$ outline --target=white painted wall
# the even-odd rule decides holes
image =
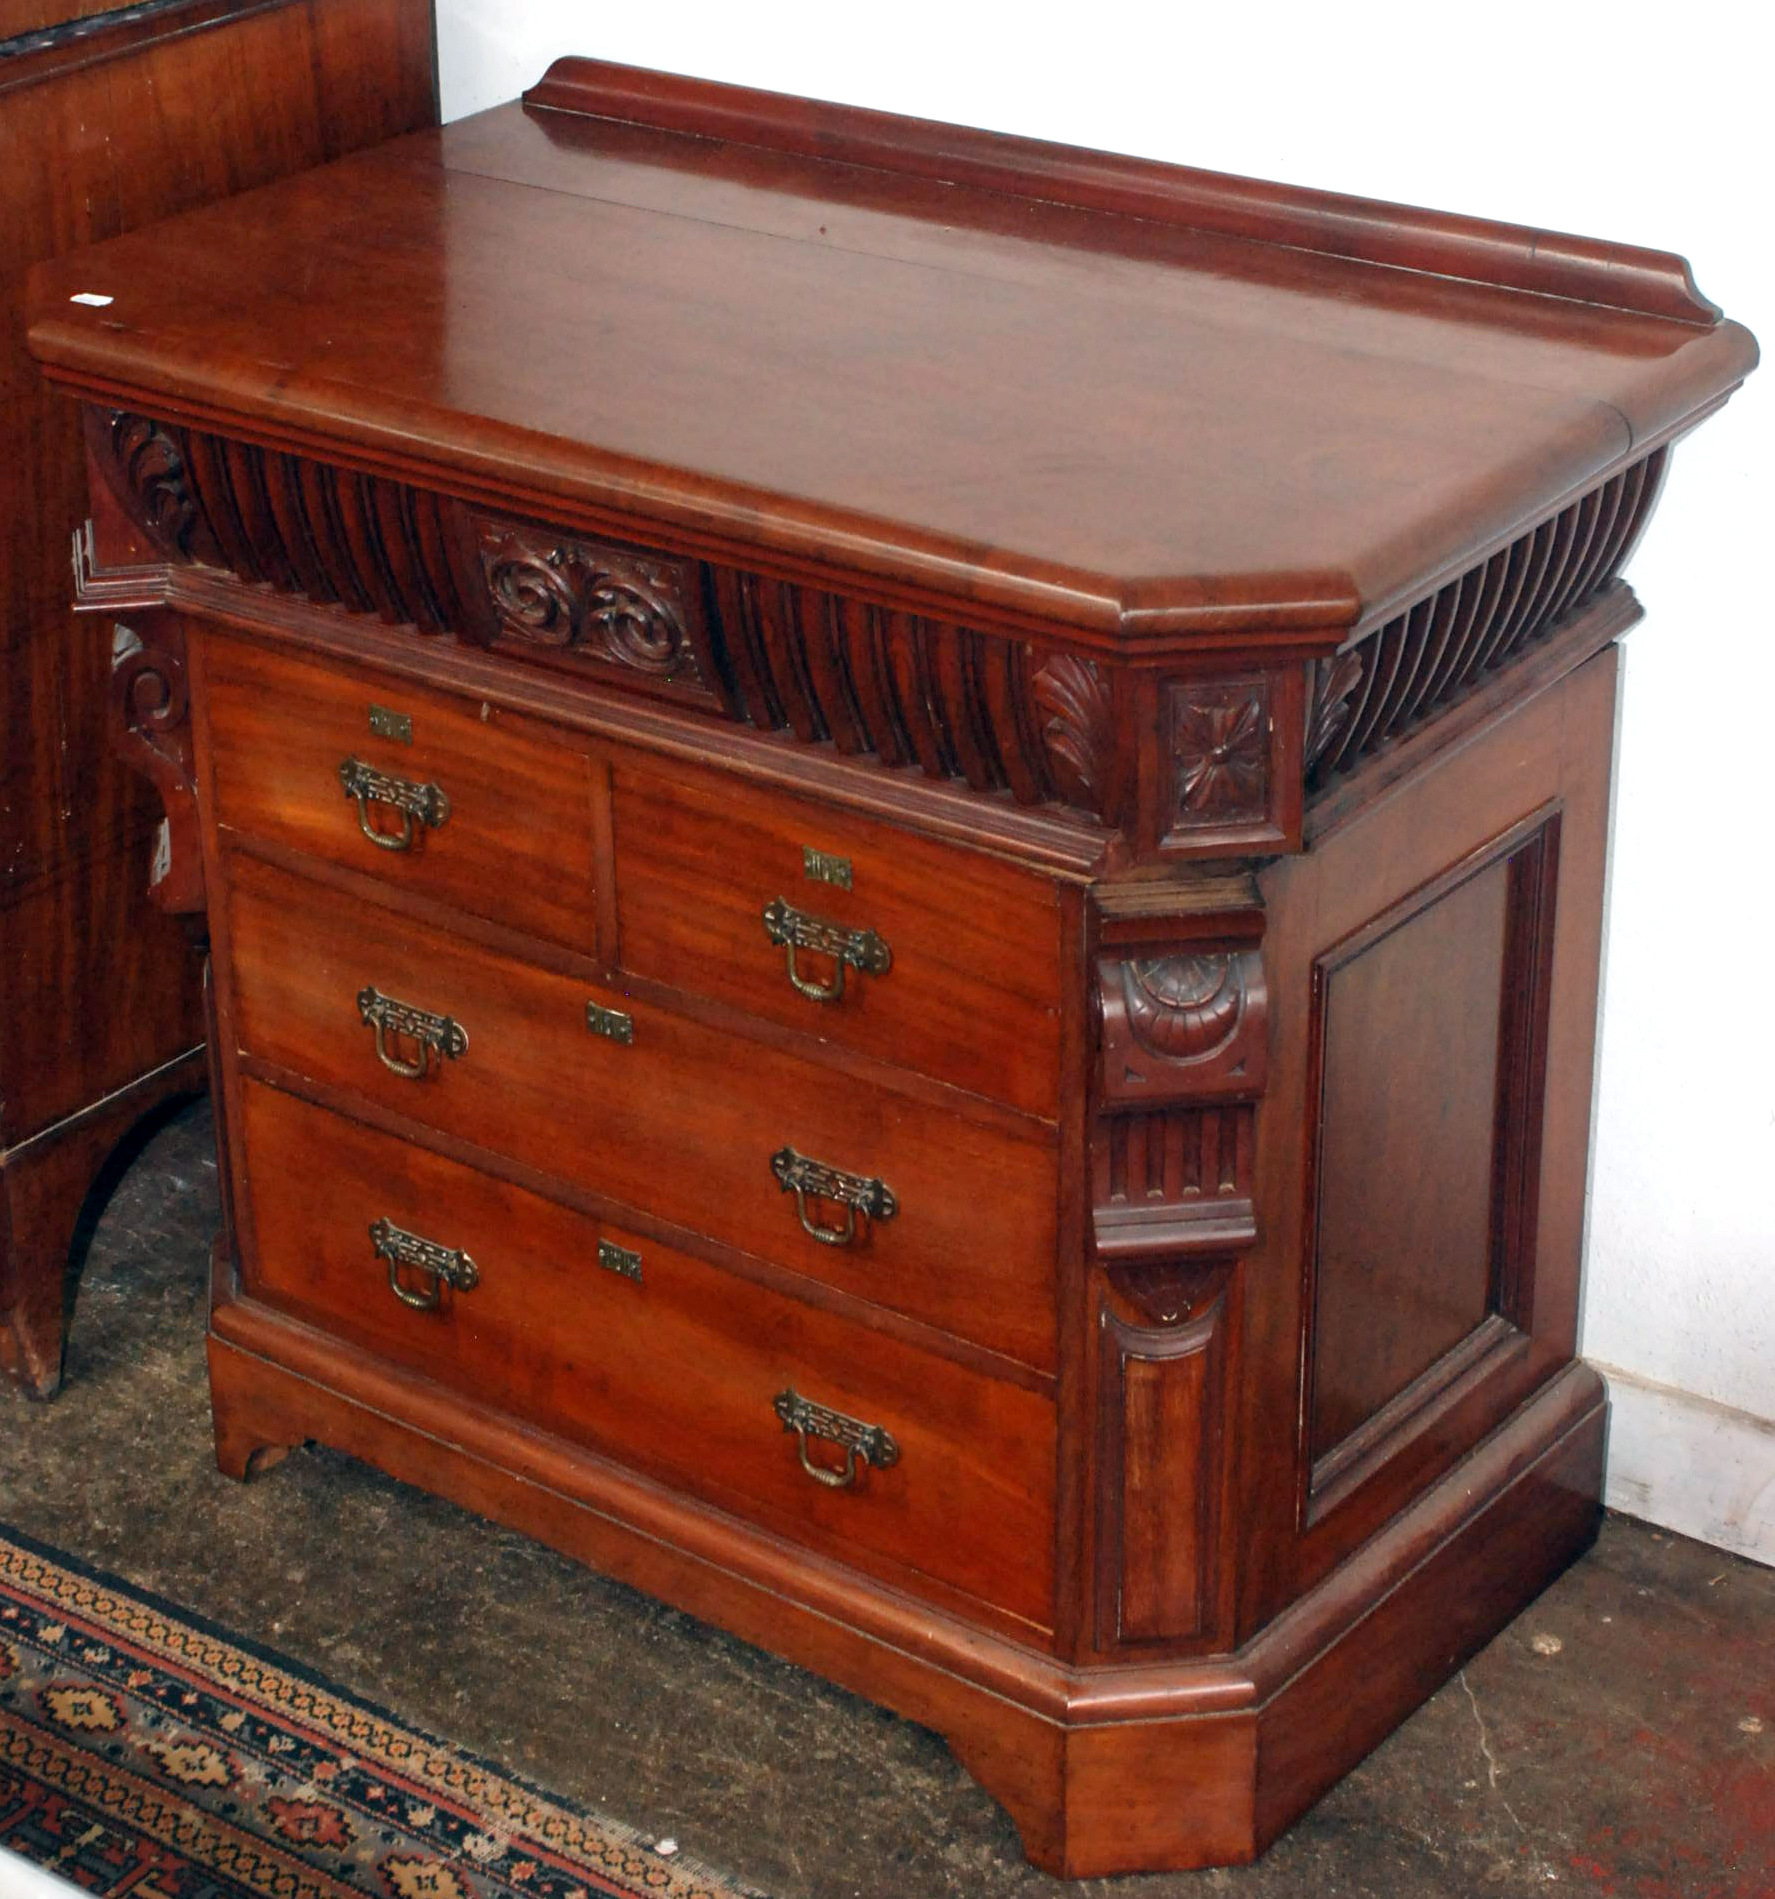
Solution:
[[[616,8],[566,0],[439,0],[442,86],[447,118],[511,98],[564,51],[1686,252],[1704,291],[1775,344],[1775,260],[1766,61],[1750,53],[1762,9],[1746,4],[1692,8],[1492,0],[1481,12],[1391,0],[1234,7],[1105,0],[1087,7],[916,0],[865,11],[822,0],[655,0]],[[1775,365],[1677,453],[1664,505],[1632,573],[1650,619],[1629,639],[1583,1345],[1616,1386],[1609,1498],[1623,1508],[1775,1563],[1775,867],[1767,840],[1774,786],[1775,616],[1759,577],[1770,531]]]

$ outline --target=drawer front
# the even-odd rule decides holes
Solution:
[[[237,854],[228,871],[237,1035],[241,1049],[294,1072],[367,1096],[408,1117],[1047,1370],[1054,1365],[1055,1148],[1049,1133],[1032,1125],[1028,1139],[943,1114],[856,1078],[414,924],[372,904],[353,904],[274,867]]]
[[[283,1094],[248,1082],[242,1106],[258,1254],[247,1266],[248,1291],[386,1359],[682,1485],[799,1540],[866,1552],[929,1575],[1046,1629],[1052,1624],[1055,1415],[1049,1401],[904,1344]],[[785,1392],[824,1406],[861,1445],[850,1465],[838,1438],[808,1436],[808,1461],[845,1484],[825,1483],[802,1468],[800,1443],[774,1407]],[[417,1239],[443,1248],[440,1276],[425,1272]]]
[[[413,892],[590,953],[594,938],[594,877],[588,757],[511,726],[508,715],[412,687],[393,677],[316,665],[243,643],[210,637],[203,649],[217,824],[380,878],[392,889]]]
[[[1046,1118],[1057,1114],[1060,928],[1054,890],[1040,878],[980,855],[842,815],[807,801],[693,773],[665,774],[619,758],[612,779],[621,966],[634,974],[707,996]]]

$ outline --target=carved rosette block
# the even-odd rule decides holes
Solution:
[[[1259,677],[1184,683],[1173,687],[1170,694],[1171,741],[1174,760],[1175,808],[1170,818],[1173,831],[1227,823],[1262,822],[1269,812],[1270,736],[1269,689],[1267,679]]]

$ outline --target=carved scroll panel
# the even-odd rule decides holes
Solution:
[[[160,908],[172,914],[200,914],[204,909],[205,887],[200,843],[189,695],[182,630],[173,616],[155,616],[143,622],[144,634],[121,624],[114,628],[109,727],[111,746],[128,765],[148,778],[158,791],[164,811],[164,824],[151,869],[150,895]]]

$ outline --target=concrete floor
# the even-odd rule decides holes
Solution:
[[[1064,1886],[1027,1867],[1010,1824],[931,1735],[509,1533],[325,1451],[306,1450],[246,1488],[221,1479],[212,1464],[201,1345],[208,1242],[218,1216],[208,1108],[197,1106],[156,1135],[99,1224],[81,1286],[64,1394],[47,1406],[0,1389],[0,1519],[279,1649],[434,1731],[682,1848],[781,1899],[1119,1898],[1431,1899],[1564,1891],[1767,1899],[1775,1890],[1775,1573],[1614,1517],[1594,1550],[1251,1869]]]

